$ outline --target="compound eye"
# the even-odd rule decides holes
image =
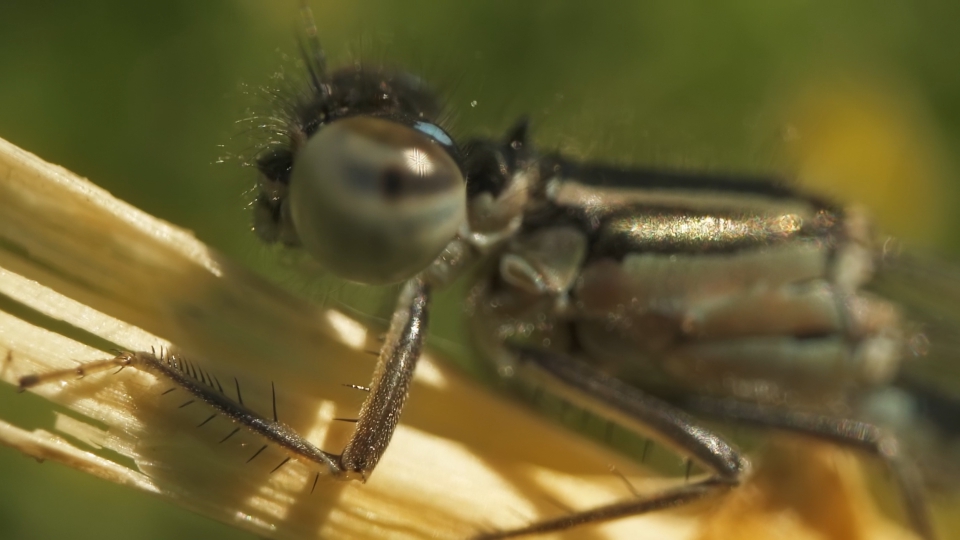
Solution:
[[[428,266],[454,237],[466,214],[466,191],[464,178],[457,164],[437,140],[409,126],[379,118],[358,116],[335,121],[323,127],[310,138],[295,158],[291,176],[288,201],[291,218],[302,245],[325,267],[342,278],[370,284],[387,284],[410,278]]]

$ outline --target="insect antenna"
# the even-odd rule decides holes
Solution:
[[[318,93],[325,94],[324,81],[326,74],[326,58],[320,43],[314,16],[306,0],[302,0],[300,10],[303,23],[302,35],[298,38],[300,51],[305,63],[312,85]]]

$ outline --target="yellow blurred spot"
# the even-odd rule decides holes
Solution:
[[[769,449],[761,455],[755,475],[743,486],[730,492],[706,520],[698,540],[753,539],[826,540],[916,540],[916,536],[900,525],[890,521],[878,511],[860,469],[858,455],[838,449],[834,446],[798,438],[784,437],[776,439]]]
[[[944,167],[934,131],[918,104],[905,92],[898,92],[876,81],[871,84],[834,81],[809,86],[787,108],[786,146],[801,183],[813,192],[826,194],[840,201],[862,203],[868,207],[884,231],[921,243],[934,243],[942,233],[946,211],[944,200]]]

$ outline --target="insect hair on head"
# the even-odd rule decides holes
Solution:
[[[397,108],[415,109],[426,119],[448,133],[453,129],[455,113],[443,93],[427,85],[426,79],[389,66],[399,63],[388,59],[387,45],[376,46],[383,39],[361,37],[358,44],[331,61],[322,47],[320,35],[310,9],[301,5],[302,20],[296,35],[297,56],[283,55],[280,69],[268,83],[253,93],[256,102],[238,124],[246,149],[238,153],[237,158],[243,166],[257,169],[256,184],[246,192],[253,217],[253,230],[262,241],[261,248],[279,261],[274,272],[278,279],[301,296],[309,298],[322,305],[344,310],[374,327],[386,328],[398,288],[394,285],[361,285],[334,277],[330,271],[302,249],[300,240],[285,207],[293,166],[304,144],[321,128],[341,119],[384,110],[384,101],[396,101]]]

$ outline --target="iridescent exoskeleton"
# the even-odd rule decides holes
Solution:
[[[886,461],[902,491],[912,526],[927,539],[933,537],[920,476],[891,431],[863,420],[881,403],[903,399],[928,413],[925,423],[945,425],[960,412],[957,400],[907,374],[903,366],[920,356],[925,327],[908,321],[949,279],[923,270],[874,231],[864,211],[811,196],[779,180],[585,164],[537,151],[522,121],[501,140],[473,140],[459,145],[439,126],[437,102],[423,82],[409,75],[354,66],[329,72],[314,33],[308,36],[305,58],[311,79],[307,97],[286,109],[288,141],[261,154],[255,229],[263,240],[303,247],[340,278],[371,284],[406,282],[356,432],[340,460],[343,469],[367,477],[385,450],[403,403],[427,322],[430,289],[446,285],[472,267],[475,280],[468,305],[478,347],[511,386],[544,389],[615,424],[657,440],[712,473],[708,479],[645,498],[489,536],[502,537],[561,529],[685,502],[740,483],[750,463],[720,435],[701,427],[695,415],[797,432],[867,451]],[[913,278],[921,281],[903,306],[872,290],[890,292]]]

